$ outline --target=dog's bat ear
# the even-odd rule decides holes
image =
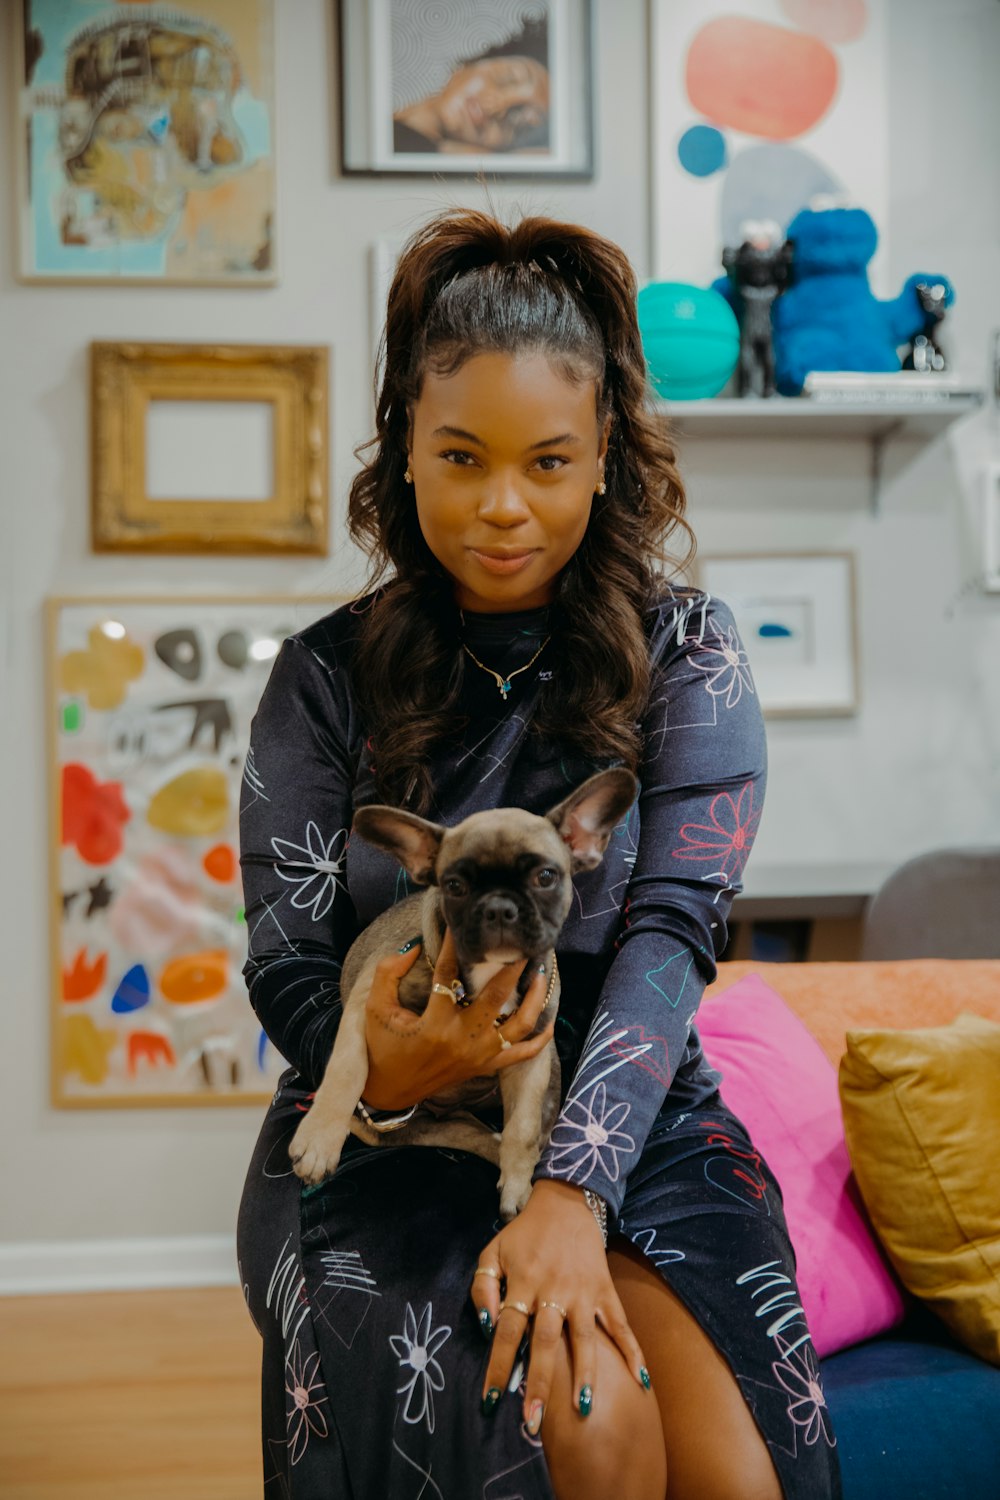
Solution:
[[[546,815],[572,852],[572,873],[595,868],[601,861],[612,832],[635,800],[640,786],[636,777],[626,769],[620,767],[597,773],[586,781]]]
[[[353,818],[352,832],[396,858],[412,881],[419,885],[435,884],[435,864],[445,829],[410,813],[384,805],[370,804],[357,809]]]

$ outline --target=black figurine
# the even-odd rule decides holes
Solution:
[[[902,362],[902,369],[923,372],[937,372],[947,369],[946,357],[934,338],[935,331],[945,316],[948,288],[941,282],[932,283],[919,281],[914,289],[925,316],[923,330],[914,336],[910,348]]]
[[[775,393],[775,379],[771,315],[772,306],[789,281],[793,249],[774,221],[746,222],[740,226],[745,237],[740,246],[723,248],[722,262],[728,276],[714,284],[735,309],[740,326],[740,353],[737,371],[738,396],[772,397]]]

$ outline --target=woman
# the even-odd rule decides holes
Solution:
[[[532,217],[510,230],[483,213],[449,211],[431,220],[405,247],[390,290],[374,452],[351,485],[350,526],[389,583],[284,643],[253,723],[242,814],[250,998],[267,1033],[290,1063],[268,1112],[244,1191],[239,1230],[240,1275],[263,1342],[265,1495],[378,1497],[443,1496],[746,1500],[839,1495],[836,1457],[775,1181],[721,1097],[690,1021],[726,941],[726,920],[758,819],[766,753],[759,707],[730,614],[717,599],[668,584],[651,566],[671,530],[687,531],[672,445],[648,403],[633,272],[620,248],[581,227]],[[580,876],[558,949],[563,988],[555,1038],[563,1068],[563,1105],[521,1216],[501,1226],[494,1168],[464,1152],[391,1148],[391,1126],[446,1083],[499,1070],[545,1044],[531,1035],[544,1001],[537,979],[500,1041],[491,1024],[514,979],[465,1012],[436,995],[419,1023],[394,1002],[399,976],[422,956],[416,945],[383,963],[368,1011],[369,1076],[359,1108],[388,1131],[380,1149],[349,1139],[335,1176],[301,1192],[287,1148],[337,1032],[339,963],[356,932],[407,889],[396,865],[347,833],[355,805],[395,801],[448,824],[483,806],[520,805],[542,814],[599,765],[633,767],[642,789],[598,869]],[[446,949],[436,979],[452,978]]]
[[[398,153],[423,152],[474,154],[505,152],[544,153],[549,149],[550,82],[548,64],[548,19],[527,19],[518,32],[470,57],[458,60],[440,90],[402,106],[393,116],[393,150]]]

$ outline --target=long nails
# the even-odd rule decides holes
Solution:
[[[482,1401],[481,1410],[483,1415],[492,1417],[494,1413],[501,1394],[500,1389],[492,1386],[487,1392]]]
[[[585,1417],[591,1413],[593,1395],[592,1388],[589,1384],[585,1384],[580,1390],[578,1406],[580,1414]]]
[[[420,935],[411,939],[398,949],[399,954],[405,954],[413,950],[412,949],[420,944],[422,940]]]
[[[649,1373],[645,1366],[642,1366],[639,1373],[641,1382],[644,1388],[648,1391],[651,1387],[651,1381]]]
[[[544,1411],[543,1403],[536,1399],[532,1404],[526,1426],[528,1433],[532,1436],[537,1436],[541,1424]]]
[[[479,1311],[478,1317],[479,1323],[484,1337],[487,1341],[491,1338],[493,1331],[493,1325],[490,1313],[488,1309],[484,1308]]]

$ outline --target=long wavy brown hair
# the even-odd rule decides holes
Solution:
[[[684,568],[694,554],[694,537],[684,517],[686,500],[668,427],[653,407],[637,319],[636,276],[622,248],[584,227],[543,217],[525,217],[512,227],[481,211],[452,209],[437,214],[410,237],[400,255],[388,295],[386,324],[379,347],[375,436],[353,450],[363,465],[349,489],[349,529],[371,558],[369,589],[390,575],[362,620],[354,684],[372,737],[380,796],[426,811],[433,791],[432,750],[454,734],[465,659],[453,584],[422,538],[411,488],[404,480],[412,412],[427,371],[450,376],[478,352],[543,353],[567,380],[595,382],[598,426],[612,419],[604,471],[606,494],[596,495],[584,540],[559,577],[550,622],[561,668],[540,700],[532,728],[589,760],[637,767],[640,754],[639,719],[648,696],[651,674],[643,615],[652,597],[655,564]],[[687,542],[680,559],[665,551],[667,539],[677,529]]]

